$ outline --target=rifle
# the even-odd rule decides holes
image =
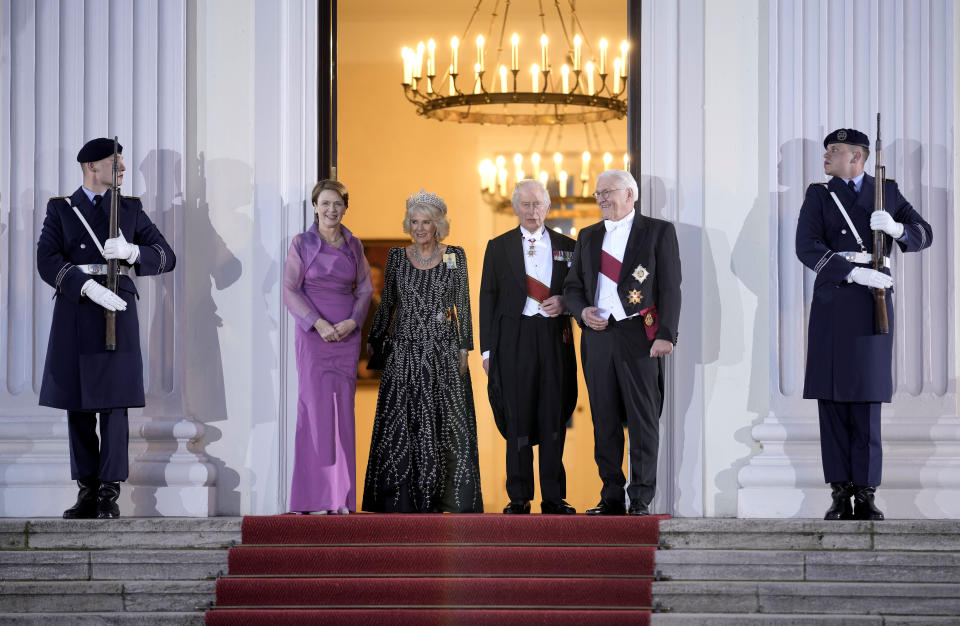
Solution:
[[[884,189],[885,173],[885,167],[882,163],[880,119],[880,113],[877,113],[877,136],[875,146],[875,184],[874,211],[885,211]],[[875,334],[889,334],[890,331],[885,298],[885,289],[879,288],[873,290],[874,304],[874,318]],[[873,246],[871,268],[877,271],[884,271],[884,254],[886,247],[886,236],[882,230],[873,230]]]
[[[118,149],[118,140],[115,135],[114,144],[111,196],[109,220],[109,238],[114,238],[118,236],[118,219],[119,193],[118,176],[119,172]],[[105,344],[106,351],[116,351],[116,311],[105,310],[106,321]],[[107,263],[106,287],[115,294],[118,290],[119,260],[110,258]]]

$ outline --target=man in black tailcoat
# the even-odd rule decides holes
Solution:
[[[103,137],[86,142],[76,157],[82,168],[83,184],[70,196],[50,198],[37,249],[38,270],[42,279],[55,289],[55,302],[39,401],[40,405],[67,410],[72,477],[80,487],[77,502],[63,513],[64,518],[118,518],[120,483],[128,478],[128,407],[144,407],[143,372],[136,302],[137,290],[130,275],[157,275],[174,269],[175,254],[135,197],[121,197],[118,206],[119,236],[108,239],[114,160],[114,141]],[[116,350],[105,349],[105,310],[116,311]],[[104,286],[108,259],[119,260],[118,293],[113,293]],[[121,153],[118,157],[118,189],[125,169]],[[98,413],[100,422],[100,440],[96,431]]]
[[[503,513],[529,513],[534,487],[532,446],[539,445],[539,475],[542,500],[541,511],[545,514],[575,514],[575,509],[565,502],[566,478],[562,460],[566,428],[577,401],[576,362],[572,339],[570,318],[565,309],[562,288],[572,257],[575,241],[545,227],[544,220],[550,206],[549,194],[539,182],[528,179],[518,183],[512,198],[513,209],[519,220],[519,226],[489,241],[485,252],[480,289],[480,341],[492,409],[499,429],[506,439],[507,490],[510,501]]]
[[[582,230],[578,236],[572,265],[563,287],[567,307],[582,327],[581,360],[589,395],[594,428],[595,458],[603,485],[600,503],[586,514],[621,515],[626,513],[622,466],[624,437],[622,424],[626,423],[629,435],[630,483],[627,490],[630,500],[629,514],[646,515],[655,492],[659,435],[659,421],[663,399],[662,357],[671,353],[676,343],[681,301],[681,268],[677,235],[672,223],[641,215],[634,209],[639,190],[631,173],[621,170],[607,170],[598,177],[595,197],[605,220]]]
[[[837,129],[825,138],[824,172],[832,177],[828,182],[809,185],[798,219],[795,250],[801,262],[816,273],[809,323],[806,369],[803,398],[818,399],[821,450],[825,481],[832,486],[832,502],[824,519],[850,519],[881,520],[885,518],[874,502],[875,488],[881,483],[882,455],[880,416],[880,402],[891,402],[894,313],[889,256],[894,239],[902,252],[919,251],[932,245],[932,228],[901,195],[895,180],[884,180],[885,211],[873,211],[876,180],[863,172],[870,150],[868,136],[854,129]],[[873,289],[885,288],[890,334],[875,333]],[[884,268],[879,271],[870,268],[874,230],[884,231]]]

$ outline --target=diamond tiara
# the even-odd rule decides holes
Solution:
[[[438,209],[445,215],[447,212],[447,208],[443,199],[435,194],[427,192],[422,189],[417,193],[413,194],[406,200],[406,207],[408,211],[413,207],[419,204],[423,204],[432,206]]]

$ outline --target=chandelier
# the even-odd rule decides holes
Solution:
[[[598,160],[588,150],[581,153],[570,153],[554,152],[551,158],[546,158],[537,151],[527,155],[517,152],[512,157],[512,169],[508,168],[507,156],[501,154],[492,159],[484,159],[478,166],[483,200],[497,212],[512,213],[512,192],[517,182],[529,178],[539,180],[550,193],[551,203],[548,219],[564,219],[578,217],[595,217],[599,214],[590,185],[600,172],[619,166],[611,152],[605,152]],[[622,153],[622,168],[629,171],[629,154]],[[567,171],[565,163],[573,165],[574,175]]]
[[[548,37],[541,0],[539,38],[531,40],[539,43],[539,55],[534,54],[537,61],[521,69],[521,53],[537,49],[514,31],[509,39],[510,53],[509,65],[501,57],[511,0],[506,1],[502,18],[497,29],[497,9],[500,0],[495,1],[487,35],[477,34],[475,62],[471,65],[461,60],[461,48],[470,35],[470,28],[484,0],[479,0],[461,38],[454,36],[450,41],[449,65],[438,73],[436,40],[432,39],[402,49],[404,94],[422,116],[442,121],[506,125],[540,125],[596,122],[624,118],[627,113],[626,92],[628,42],[620,42],[619,55],[611,59],[607,38],[599,38],[596,55],[585,36],[573,0],[565,17],[558,1],[554,1],[563,38],[566,43],[564,61],[558,68],[551,63],[551,43]],[[492,64],[487,57],[487,43],[496,29],[499,33]],[[584,46],[589,56],[585,63]]]

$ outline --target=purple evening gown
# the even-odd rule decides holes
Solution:
[[[361,242],[343,226],[344,244],[338,249],[322,241],[315,223],[309,230],[294,237],[285,263],[283,283],[285,304],[296,321],[295,344],[299,383],[294,465],[289,506],[292,511],[356,510],[355,443],[354,404],[362,328],[371,299],[372,287],[368,262],[364,256]],[[356,321],[357,328],[346,338],[338,342],[325,342],[312,325],[321,317],[332,324],[348,319]]]

